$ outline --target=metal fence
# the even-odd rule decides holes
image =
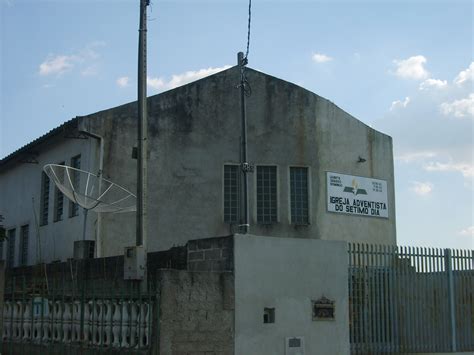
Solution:
[[[351,353],[357,354],[469,351],[474,350],[474,251],[411,247],[404,247],[358,244],[349,244],[349,279],[350,333]]]
[[[4,300],[2,346],[4,354],[84,354],[101,352],[114,353],[149,353],[151,344],[153,313],[156,304],[155,299],[156,294],[151,287],[145,291],[136,283],[106,277],[90,279],[81,276],[81,267],[71,263],[70,273],[64,271],[48,276],[45,269],[34,277],[30,275],[18,276],[18,272],[13,275],[7,275]]]

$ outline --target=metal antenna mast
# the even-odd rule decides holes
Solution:
[[[146,68],[146,59],[147,7],[151,1],[147,0],[140,0],[140,18],[139,31],[138,64],[138,133],[137,166],[137,198],[136,231],[136,245],[144,248],[146,254],[147,238],[147,150],[148,128],[147,124],[148,120],[147,115]]]

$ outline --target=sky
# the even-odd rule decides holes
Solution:
[[[474,161],[473,157],[474,115],[473,2],[469,0],[370,0],[366,1],[314,0],[253,0],[249,62],[250,67],[294,83],[328,99],[366,124],[391,136],[394,143],[397,236],[399,245],[452,248],[474,248]],[[0,159],[73,117],[88,114],[136,100],[138,20],[138,0],[0,0],[1,82],[0,107]],[[152,0],[148,13],[148,94],[152,95],[217,72],[235,64],[237,52],[246,50],[248,1]]]

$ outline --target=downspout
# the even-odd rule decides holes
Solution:
[[[99,170],[97,174],[99,178],[102,176],[103,170],[104,145],[104,138],[97,134],[86,131],[79,131],[88,136],[99,140]],[[101,226],[102,214],[97,212],[96,238],[96,257],[98,258],[102,256],[101,233]],[[102,179],[99,179],[99,187],[98,185],[99,192],[101,191]]]

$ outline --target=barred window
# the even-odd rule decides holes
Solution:
[[[8,232],[7,256],[6,264],[7,262],[7,267],[11,268],[14,267],[15,257],[15,243],[16,229],[10,229]]]
[[[257,166],[257,223],[264,224],[271,224],[277,222],[277,166]]]
[[[19,262],[21,266],[23,266],[27,265],[28,261],[28,257],[29,237],[29,225],[25,225],[21,227],[20,241],[19,256]]]
[[[308,205],[309,205],[308,182],[308,169],[304,167],[290,167],[290,192],[291,214],[291,223],[295,224],[304,225],[309,224],[309,210]]]
[[[49,210],[49,203],[50,183],[50,179],[47,174],[43,172],[42,175],[41,199],[40,210],[40,225],[44,225],[48,224]]]
[[[79,216],[79,205],[71,201],[69,203],[69,217]],[[73,174],[72,172],[71,178],[73,186],[75,189],[79,189],[80,185],[80,177],[79,172],[72,170]],[[75,168],[76,169],[80,169],[81,167],[81,155],[78,155],[71,158],[71,167]]]
[[[238,222],[239,212],[239,165],[224,165],[224,184],[223,188],[224,198],[224,222],[232,224]]]
[[[64,201],[64,196],[62,192],[56,187],[55,188],[54,197],[55,201],[54,208],[54,221],[61,221],[63,217]],[[57,176],[61,183],[62,182],[64,181],[64,176]],[[60,165],[64,165],[66,163],[62,162],[58,164]]]

